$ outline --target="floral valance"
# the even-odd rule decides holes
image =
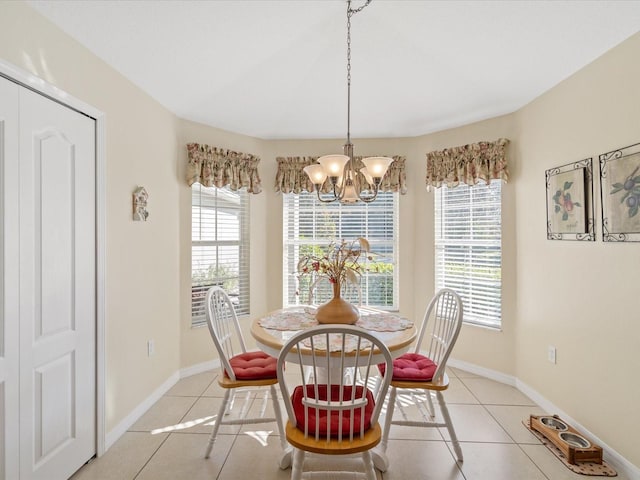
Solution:
[[[246,187],[248,192],[256,194],[262,191],[261,182],[257,168],[260,158],[256,156],[196,143],[187,144],[188,156],[187,179],[189,186],[197,182],[204,186],[211,186],[222,187],[227,186],[234,191]]]
[[[278,167],[275,184],[275,191],[285,193],[299,193],[303,191],[314,192],[314,187],[308,176],[303,170],[306,166],[317,163],[317,157],[277,157]],[[393,160],[382,180],[379,191],[386,192],[399,192],[406,195],[407,189],[406,175],[405,168],[405,157],[399,156],[392,156]],[[354,158],[354,166],[357,173],[357,178],[358,184],[363,186],[362,190],[373,188],[359,171],[363,167],[362,158],[367,158],[359,156]],[[325,193],[329,191],[329,183],[327,180],[322,188]]]
[[[439,187],[445,185],[450,188],[462,183],[474,185],[483,179],[487,184],[493,179],[509,180],[505,150],[509,140],[502,138],[492,142],[482,142],[444,149],[427,153],[427,166],[426,183],[427,187]]]

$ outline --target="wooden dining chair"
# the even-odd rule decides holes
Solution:
[[[261,351],[247,351],[238,319],[232,303],[226,292],[220,287],[214,286],[209,289],[206,296],[206,314],[209,331],[219,356],[222,371],[218,378],[218,383],[225,391],[206,449],[205,458],[209,458],[219,429],[221,425],[238,425],[276,422],[283,450],[287,448],[283,430],[282,418],[276,388],[278,381],[276,369],[277,359]],[[259,417],[248,417],[245,408],[238,418],[230,419],[224,418],[233,401],[236,390],[248,392],[265,386],[269,387],[271,401],[275,417],[265,417],[266,396]],[[248,395],[244,402],[250,400]],[[280,467],[287,468],[288,464]]]
[[[434,297],[428,306],[422,322],[414,352],[405,354],[394,359],[382,441],[380,447],[382,451],[386,451],[391,424],[422,427],[447,427],[458,462],[463,462],[463,454],[442,392],[449,387],[449,379],[445,370],[447,361],[458,337],[463,318],[463,304],[458,294],[450,289],[442,289]],[[402,408],[402,402],[396,402],[398,390],[407,390],[412,399],[411,403],[420,406],[420,400],[415,396],[416,391],[426,395],[428,410],[420,409],[423,419],[416,421],[408,420],[405,414],[402,419],[393,419],[394,408]],[[435,421],[435,412],[431,396],[432,391],[437,398],[443,421],[439,422]],[[385,374],[388,370],[385,364],[379,364],[380,374],[387,378]],[[376,464],[381,471],[386,471],[388,464]],[[427,349],[421,354],[424,339]]]
[[[277,373],[288,416],[288,421],[285,428],[287,442],[294,447],[291,480],[301,480],[306,452],[328,455],[344,455],[361,453],[365,472],[359,474],[370,480],[375,480],[376,476],[370,450],[381,441],[382,432],[378,420],[382,405],[388,389],[390,378],[383,379],[375,394],[369,384],[373,387],[377,373],[376,364],[382,361],[388,368],[392,368],[392,357],[387,347],[380,340],[359,327],[343,325],[321,325],[295,334],[283,347],[278,358]],[[361,375],[351,375],[347,381],[344,374],[346,368],[357,368]],[[308,382],[305,365],[313,370],[313,383]],[[328,472],[314,472],[326,479]],[[287,376],[283,369],[287,361]]]

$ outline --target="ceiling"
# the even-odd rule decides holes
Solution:
[[[238,133],[266,139],[345,138],[347,129],[346,46],[346,1],[338,0],[101,1],[33,0],[28,3],[179,117]],[[416,136],[516,111],[640,29],[640,0],[611,1],[453,1],[376,0],[352,18],[352,50],[351,135],[355,138]],[[353,7],[360,7],[365,1],[354,0]]]

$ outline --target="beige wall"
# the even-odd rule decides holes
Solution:
[[[637,442],[640,420],[638,405],[640,401],[640,309],[636,302],[639,292],[640,243],[602,243],[598,155],[640,141],[640,33],[625,42],[519,111],[516,117],[520,132],[515,145],[518,168],[514,184],[516,208],[518,326],[516,346],[517,356],[517,376],[570,415],[637,466],[640,466],[640,449]],[[545,170],[588,157],[594,158],[597,242],[546,241]],[[553,365],[546,360],[547,345],[557,346],[557,364]]]
[[[630,299],[638,292],[637,271],[640,255],[637,244],[606,244],[600,242],[559,242],[546,240],[544,170],[640,141],[640,63],[640,35],[635,36],[516,113],[442,132],[409,139],[354,139],[357,154],[398,154],[407,156],[408,195],[402,196],[399,239],[400,311],[419,318],[433,292],[433,194],[424,190],[425,152],[436,149],[502,137],[509,138],[510,182],[503,188],[503,330],[499,332],[465,325],[454,354],[456,358],[517,377],[556,404],[636,465],[640,465],[640,454],[633,441],[640,424],[635,406],[640,398],[638,382],[640,317]],[[0,7],[0,57],[44,79],[107,114],[107,290],[106,294],[107,370],[107,431],[113,428],[176,371],[215,358],[206,329],[191,329],[189,315],[190,237],[190,191],[184,180],[185,144],[194,141],[259,155],[264,193],[251,197],[251,316],[279,307],[282,299],[282,200],[273,187],[277,156],[322,154],[341,151],[343,140],[263,141],[178,119],[23,3],[1,2]],[[149,190],[149,222],[131,222],[131,193],[138,184]],[[558,347],[558,362],[555,366],[545,361],[548,344]],[[156,356],[145,356],[148,338],[156,341]],[[599,208],[596,215],[598,239],[601,235]]]
[[[66,92],[104,112],[106,116],[106,349],[106,429],[110,430],[174,373],[179,367],[178,317],[179,305],[178,181],[176,168],[177,136],[177,119],[160,105],[22,2],[0,2],[0,58],[42,78]],[[140,184],[149,192],[149,220],[145,222],[132,222],[132,191]],[[156,355],[147,358],[147,342],[150,338],[155,340]]]

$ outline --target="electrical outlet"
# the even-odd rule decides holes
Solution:
[[[155,354],[155,343],[153,339],[152,340],[148,340],[147,344],[148,350],[148,355],[149,357]]]
[[[556,347],[551,345],[549,345],[548,348],[548,361],[554,364],[556,364]]]

